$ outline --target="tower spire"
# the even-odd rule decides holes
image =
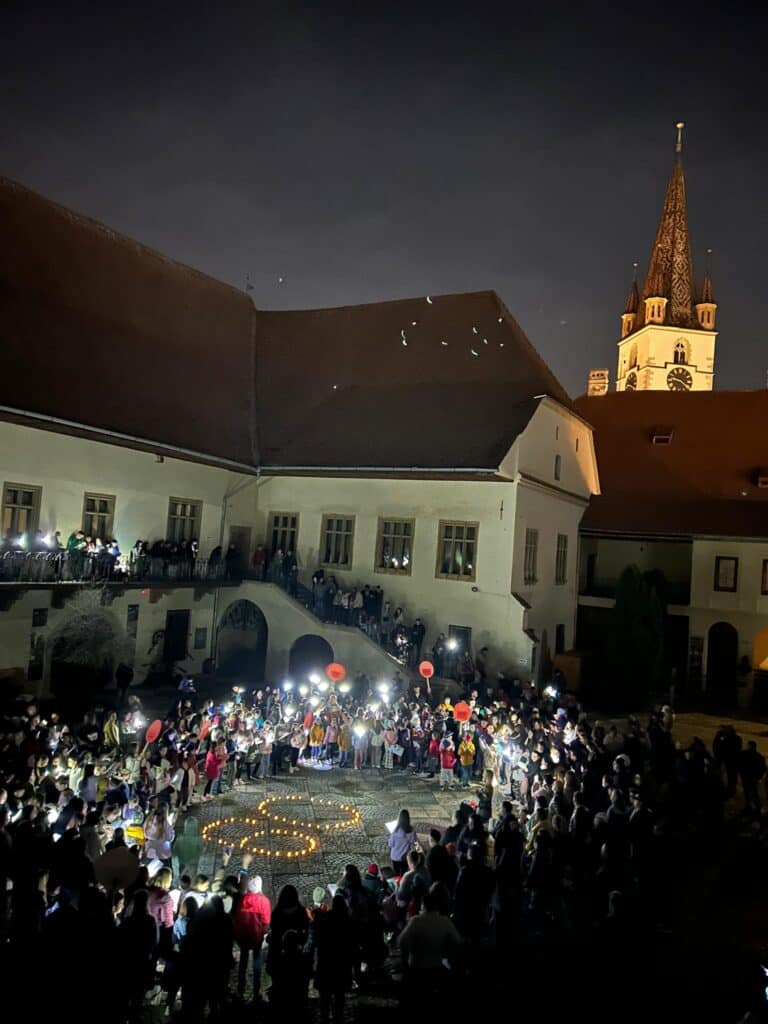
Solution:
[[[667,325],[689,328],[699,327],[694,308],[694,283],[687,217],[685,182],[682,159],[682,137],[684,122],[678,122],[674,164],[665,195],[662,212],[641,294],[641,301],[634,327],[635,331],[646,322],[645,300],[653,298],[666,300],[662,322]]]

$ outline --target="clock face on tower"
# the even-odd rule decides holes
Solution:
[[[693,380],[691,373],[683,366],[676,366],[671,369],[667,375],[667,383],[670,390],[677,391],[690,390]]]
[[[625,390],[635,390],[637,386],[637,375],[633,370],[627,376],[625,383]]]

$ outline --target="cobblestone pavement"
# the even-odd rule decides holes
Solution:
[[[222,846],[216,841],[220,838],[236,847],[227,872],[240,868],[241,860],[236,844],[254,830],[264,831],[252,844],[270,852],[255,857],[250,870],[263,876],[264,893],[274,900],[282,884],[295,884],[303,901],[309,902],[314,888],[338,881],[347,863],[355,863],[363,872],[369,863],[389,864],[387,822],[395,820],[401,808],[408,807],[415,829],[425,844],[429,828],[446,826],[462,797],[470,793],[458,789],[441,792],[437,780],[403,771],[332,769],[324,771],[302,766],[296,775],[283,774],[232,788],[212,802],[193,805],[191,811],[202,827],[217,820],[224,822],[205,847],[199,870],[212,876],[221,866]],[[317,835],[317,851],[298,859],[285,857],[286,852],[293,852],[304,841],[276,834],[276,829],[295,829]],[[351,817],[335,805],[347,805],[361,812],[359,824],[329,831],[324,827]],[[258,803],[266,797],[279,798],[269,808],[272,815],[290,819],[285,823],[258,816]],[[260,818],[258,825],[244,826],[238,822],[244,817]],[[291,820],[310,824],[312,828],[290,825]],[[225,821],[234,817],[235,823]]]

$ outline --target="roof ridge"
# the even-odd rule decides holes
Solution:
[[[142,254],[170,265],[218,286],[244,298],[255,308],[253,301],[247,293],[224,281],[188,264],[182,262],[119,231],[88,215],[73,209],[13,179],[0,175],[0,189],[5,187],[28,196],[43,203],[57,214],[115,241],[132,246]]]

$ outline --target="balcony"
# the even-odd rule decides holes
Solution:
[[[221,561],[212,562],[208,559],[181,559],[141,558],[126,565],[106,554],[94,556],[67,552],[30,552],[15,550],[0,554],[0,584],[22,589],[42,589],[64,585],[110,585],[121,588],[227,586],[237,586],[244,574],[228,571]]]

